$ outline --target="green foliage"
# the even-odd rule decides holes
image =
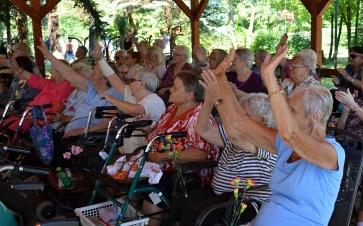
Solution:
[[[310,33],[308,32],[295,32],[297,33],[293,33],[291,37],[289,39],[288,43],[290,50],[290,52],[295,53],[296,53],[304,49],[310,48]]]
[[[260,31],[256,36],[251,46],[251,48],[254,52],[255,51],[259,49],[264,49],[272,53],[276,51],[276,46],[279,41],[279,37],[278,34],[275,33],[270,31]]]

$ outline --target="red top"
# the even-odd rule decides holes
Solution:
[[[40,92],[34,99],[30,104],[32,105],[36,105],[53,104],[53,107],[46,112],[50,112],[55,113],[60,111],[63,104],[67,99],[73,90],[74,89],[69,82],[65,80],[61,81],[48,80],[40,76],[31,75],[27,83],[30,87],[35,88],[40,90]]]
[[[180,116],[176,118],[175,115],[177,111],[178,107],[173,104],[168,107],[166,111],[162,116],[149,135],[147,140],[150,140],[154,137],[159,134],[163,134],[171,132],[186,131],[188,135],[184,138],[179,138],[175,140],[178,145],[183,145],[185,151],[189,149],[187,148],[193,147],[198,149],[202,151],[208,152],[207,160],[216,161],[218,157],[219,153],[218,147],[214,145],[207,142],[195,132],[195,126],[202,104],[196,105]],[[202,180],[203,184],[208,183],[212,177],[212,171],[207,169],[195,172],[199,174]],[[163,167],[165,171],[173,167],[173,163],[172,165],[171,162],[166,162]],[[214,125],[215,123],[214,119],[210,116],[210,124]],[[155,147],[160,147],[157,142]],[[171,150],[175,150],[175,147],[172,147]]]

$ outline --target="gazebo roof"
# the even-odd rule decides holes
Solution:
[[[31,4],[27,5],[23,0],[10,0],[12,4],[16,5],[19,9],[21,11],[32,18],[32,23],[36,62],[40,67],[42,72],[44,72],[44,57],[36,47],[39,39],[42,38],[41,21],[43,17],[53,9],[61,0],[47,0],[45,4],[41,5],[39,0],[30,0]],[[333,0],[301,0],[302,3],[311,15],[311,48],[315,50],[318,56],[318,63],[321,64],[322,60],[322,16],[327,7],[328,7]],[[208,0],[191,0],[190,9],[183,0],[173,0],[176,4],[185,14],[190,20],[191,24],[192,46],[193,47],[200,45],[200,18],[204,10],[208,3]],[[102,21],[96,8],[96,4],[91,0],[75,0],[76,4],[82,6],[94,18],[96,29],[100,34],[103,32],[102,25]]]

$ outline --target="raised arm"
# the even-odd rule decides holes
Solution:
[[[103,57],[102,49],[100,45],[96,45],[93,55],[96,60],[97,60],[103,75],[105,76],[110,83],[113,88],[119,92],[119,93],[124,94],[126,84],[119,78],[115,72],[111,67],[105,60]]]
[[[209,120],[211,112],[216,101],[213,98],[209,93],[205,92],[205,98],[196,123],[195,128],[196,131],[199,135],[210,143],[223,147],[224,143],[217,127],[215,126],[210,125]]]
[[[70,66],[67,65],[63,63],[51,54],[48,50],[48,48],[41,38],[40,40],[41,45],[37,47],[43,54],[51,63],[54,68],[58,71],[65,80],[67,80],[76,88],[83,91],[87,91],[87,78],[83,76],[77,72]]]
[[[104,97],[121,111],[124,113],[134,116],[145,114],[145,110],[143,104],[131,103],[119,100],[111,96],[104,96]]]
[[[274,57],[267,56],[261,68],[261,74],[268,91],[270,98],[273,114],[278,131],[283,140],[287,143],[296,154],[307,161],[326,169],[336,170],[338,166],[337,159],[337,154],[332,145],[324,140],[313,136],[304,129],[299,126],[296,119],[293,115],[291,105],[290,107],[285,96],[281,91],[276,78],[274,72],[279,63],[285,56],[288,50],[287,46],[281,46]]]
[[[256,153],[256,146],[269,151],[275,154],[275,141],[276,131],[254,121],[247,116],[237,99],[225,76],[220,76],[216,78],[213,72],[209,70],[205,70],[202,74],[204,81],[202,84],[206,91],[212,93],[218,99],[216,103],[217,109],[222,119],[223,125],[231,142],[239,147],[247,150],[253,153]],[[224,70],[219,66],[216,71],[222,75],[224,75]],[[220,64],[228,64],[226,59]]]

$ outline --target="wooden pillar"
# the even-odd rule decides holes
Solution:
[[[11,0],[12,4],[13,4],[18,7],[19,10],[29,16],[32,20],[33,37],[34,43],[34,47],[35,57],[36,63],[40,69],[40,70],[43,75],[45,71],[44,64],[44,57],[41,52],[37,48],[38,43],[39,45],[39,39],[42,38],[42,30],[41,21],[45,16],[48,13],[58,4],[60,0],[47,0],[46,4],[42,6],[40,4],[40,0],[31,0],[31,6],[27,5],[24,0]]]
[[[322,16],[328,6],[331,4],[332,0],[301,0],[303,4],[310,14],[311,16],[311,48],[316,51],[318,63],[320,66],[322,63],[323,56],[322,49],[322,28],[323,23]]]
[[[190,8],[181,0],[173,0],[177,5],[185,14],[190,20],[191,26],[191,32],[192,50],[195,47],[200,45],[200,18],[204,10],[208,3],[208,0],[201,0],[199,3],[199,0],[191,0],[191,8]]]

